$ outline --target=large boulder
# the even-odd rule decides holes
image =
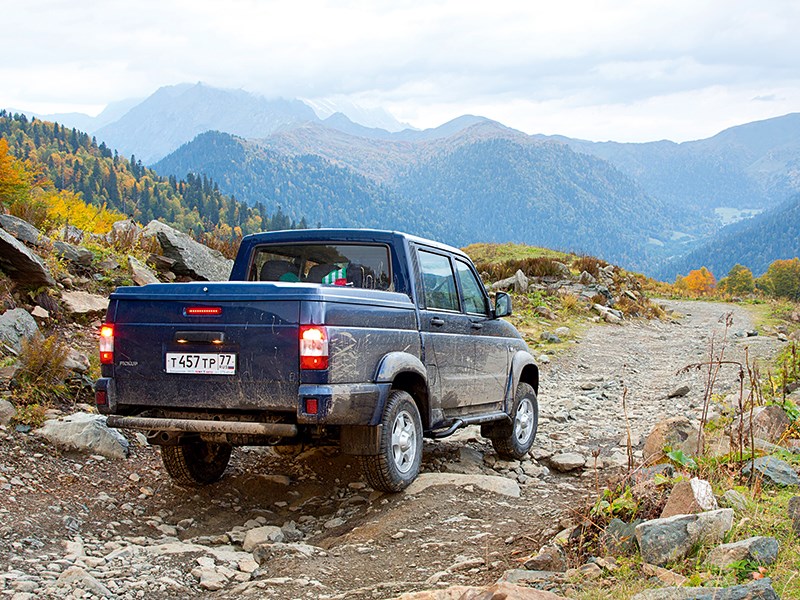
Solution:
[[[648,436],[643,449],[643,455],[646,463],[655,463],[665,458],[664,448],[668,446],[675,450],[681,450],[685,455],[694,456],[699,454],[703,447],[704,439],[701,434],[699,445],[698,440],[699,428],[685,417],[680,416],[666,419],[658,423]]]
[[[38,325],[32,315],[23,309],[19,308],[6,311],[0,317],[0,341],[10,347],[16,352],[19,353],[22,347],[22,341],[26,339],[30,340],[40,332]]]
[[[705,587],[673,587],[647,590],[633,596],[630,600],[781,600],[772,587],[770,579],[761,579],[748,584],[735,586],[727,588]]]
[[[224,281],[228,279],[233,265],[233,261],[225,258],[221,253],[195,241],[187,235],[172,228],[156,220],[149,222],[141,234],[146,237],[156,237],[165,256],[175,261],[172,270],[179,275],[185,275],[195,279],[211,281]]]
[[[708,565],[720,568],[725,568],[736,562],[744,560],[763,565],[770,565],[776,561],[779,549],[779,542],[774,537],[756,536],[735,542],[721,545],[712,550],[706,560]]]
[[[135,244],[141,238],[143,231],[141,227],[131,219],[126,220],[121,220],[113,223],[111,230],[106,235],[107,242],[116,246],[122,246],[129,248]]]
[[[773,456],[764,456],[748,462],[741,471],[744,475],[750,475],[754,468],[767,482],[780,486],[800,486],[800,478],[794,470],[788,463]]]
[[[109,458],[120,459],[127,457],[129,453],[129,444],[126,438],[117,431],[107,426],[105,417],[88,413],[76,413],[62,419],[52,419],[45,422],[42,428],[36,430],[36,434],[43,437],[56,446],[69,450],[76,450],[93,454],[98,454]]]
[[[3,229],[0,229],[0,267],[19,287],[34,290],[41,287],[54,287],[56,283],[42,259],[27,248],[13,236]]]
[[[658,566],[664,566],[668,563],[681,560],[689,555],[698,543],[720,543],[725,535],[732,527],[734,510],[727,508],[690,515],[678,515],[666,518],[645,521],[636,527],[635,532],[643,560]]]

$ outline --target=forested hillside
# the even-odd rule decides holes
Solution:
[[[240,228],[244,233],[294,226],[293,222],[281,213],[271,217],[265,212],[222,193],[215,182],[206,176],[188,174],[184,179],[159,176],[151,169],[145,167],[133,156],[128,160],[86,134],[57,124],[0,111],[0,137],[7,140],[11,152],[20,159],[28,161],[58,188],[79,193],[87,203],[97,206],[106,205],[141,222],[161,219],[182,229],[196,233],[213,230],[221,224]]]
[[[800,256],[800,193],[786,203],[746,221],[739,222],[721,230],[714,239],[681,258],[672,261],[663,267],[658,274],[663,279],[669,281],[674,280],[677,274],[684,274],[705,265],[717,278],[725,276],[736,263],[747,266],[756,276],[763,274],[772,262],[778,259],[789,259]]]
[[[648,238],[668,238],[670,226],[664,205],[642,193],[625,175],[598,159],[574,152],[562,144],[535,142],[517,132],[488,136],[480,123],[441,142],[428,142],[412,151],[396,147],[397,152],[415,160],[402,171],[388,159],[381,168],[392,172],[382,178],[368,177],[319,155],[287,155],[218,131],[204,134],[153,166],[162,174],[209,173],[226,193],[235,190],[238,198],[272,210],[279,205],[288,216],[305,215],[311,225],[399,228],[421,235],[434,237],[458,246],[476,241],[515,241],[591,253],[641,269],[652,260],[659,247],[648,243]],[[352,151],[358,158],[344,157],[341,163],[365,162],[367,154],[388,158],[373,146],[358,146]],[[341,138],[334,137],[328,151],[342,151]]]
[[[206,132],[154,165],[154,169],[166,175],[193,172],[207,173],[217,181],[224,192],[236,192],[238,198],[267,211],[281,209],[287,216],[298,219],[304,216],[310,225],[341,227],[373,227],[385,229],[400,228],[419,235],[436,236],[448,229],[449,214],[433,221],[430,208],[399,196],[389,189],[349,169],[334,164],[324,158],[314,155],[286,156],[233,136],[218,132]]]
[[[397,180],[397,192],[418,202],[435,207],[441,214],[450,215],[450,236],[460,245],[479,239],[486,241],[516,241],[563,250],[591,253],[633,268],[643,268],[653,257],[656,247],[647,243],[648,238],[663,238],[670,227],[663,204],[641,192],[626,176],[598,159],[576,153],[561,144],[534,144],[497,138],[479,140],[461,145],[451,152],[443,152],[412,170]]]

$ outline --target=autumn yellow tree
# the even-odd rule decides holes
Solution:
[[[5,138],[0,138],[0,202],[7,206],[17,201],[24,200],[29,193],[33,178],[32,174],[26,169],[22,162],[9,153],[9,148],[8,143]]]
[[[741,264],[737,264],[732,267],[727,276],[720,281],[718,287],[719,291],[732,296],[738,296],[752,293],[755,289],[755,283],[751,270]]]
[[[777,260],[771,263],[766,273],[758,279],[757,283],[758,287],[770,295],[777,297],[782,297],[797,301],[800,300],[800,259],[796,257],[790,260]]]
[[[707,295],[715,289],[717,283],[715,278],[711,272],[704,266],[699,269],[690,271],[685,277],[678,276],[675,286],[677,289],[682,290],[694,295],[698,295],[702,296]]]

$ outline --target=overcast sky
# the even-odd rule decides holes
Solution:
[[[360,105],[384,107],[397,118],[419,128],[433,127],[465,113],[488,117],[528,133],[560,134],[592,140],[644,141],[670,139],[677,141],[704,138],[737,124],[800,111],[800,3],[796,0],[512,0],[433,0],[347,1],[281,0],[77,0],[0,0],[3,25],[0,43],[0,106],[46,113],[72,111],[98,113],[108,102],[152,94],[159,86],[201,81],[214,86],[243,89],[269,96],[316,98],[344,95]]]

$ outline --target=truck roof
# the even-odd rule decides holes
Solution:
[[[263,243],[282,242],[327,241],[395,243],[401,239],[441,249],[462,256],[466,256],[464,252],[457,248],[438,242],[402,232],[376,229],[340,228],[316,228],[314,229],[300,229],[263,232],[249,235],[243,238],[242,245],[251,245]]]

